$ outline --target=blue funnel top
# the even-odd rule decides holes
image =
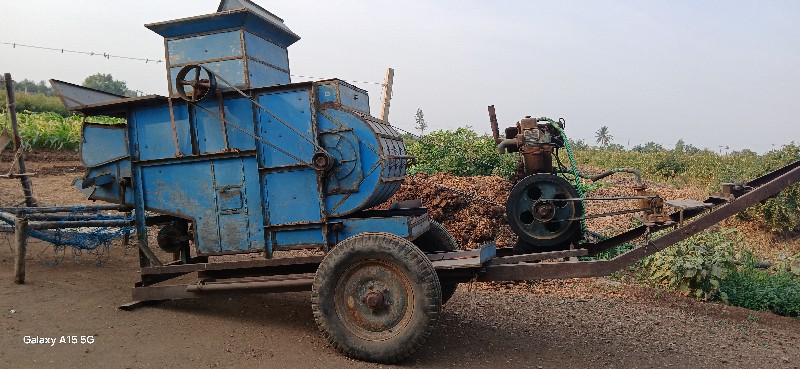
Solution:
[[[288,55],[287,47],[301,39],[284,24],[282,19],[248,0],[222,0],[216,13],[144,25],[165,38],[168,74],[171,93],[175,93],[174,78],[183,66],[191,64],[201,64],[218,74],[237,88],[248,89],[290,83]],[[224,89],[229,86],[219,85]]]

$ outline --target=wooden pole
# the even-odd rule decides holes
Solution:
[[[394,68],[388,68],[385,80],[384,87],[384,92],[381,113],[381,119],[384,121],[388,121],[389,110],[390,106],[390,102],[392,94],[392,88],[394,73]]]
[[[27,174],[22,147],[22,141],[19,132],[15,107],[15,101],[13,83],[10,73],[5,73],[4,76],[5,87],[7,96],[7,108],[11,123],[14,147],[18,163],[18,168],[21,175],[20,178],[25,199],[25,203],[27,207],[36,207],[37,203],[33,196],[31,181]]]
[[[15,258],[14,279],[14,283],[19,284],[25,284],[25,262],[27,245],[28,231],[28,221],[24,214],[18,212],[15,221],[15,237],[16,241]]]

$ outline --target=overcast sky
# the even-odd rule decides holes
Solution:
[[[479,132],[489,132],[486,105],[495,104],[502,129],[526,115],[566,118],[568,136],[594,142],[594,131],[606,124],[616,143],[631,147],[651,140],[671,148],[679,138],[697,146],[726,151],[748,148],[762,153],[792,141],[800,142],[800,2],[791,1],[365,1],[254,0],[280,17],[303,39],[289,48],[291,74],[382,83],[387,66],[396,70],[390,121],[401,128],[413,130],[415,109],[421,108],[431,129],[450,129],[469,125]],[[218,0],[124,1],[92,0],[52,1],[5,1],[0,29],[0,41],[164,60],[163,39],[142,24],[215,12]],[[0,45],[0,72],[10,72],[15,79],[59,79],[80,84],[85,77],[100,71],[127,82],[129,89],[166,95],[165,65]],[[370,91],[373,115],[380,115],[381,86],[373,84],[355,84]]]

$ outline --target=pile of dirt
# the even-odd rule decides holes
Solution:
[[[413,176],[408,176],[402,187],[384,207],[388,207],[391,202],[415,199],[421,199],[433,219],[443,224],[463,248],[468,249],[478,247],[494,239],[499,247],[512,247],[516,239],[505,218],[505,203],[512,186],[506,179],[494,176],[459,177],[450,174],[440,173],[432,175],[421,173]],[[590,197],[606,197],[633,196],[633,179],[620,175],[605,180],[596,188],[586,195]],[[632,214],[590,219],[587,223],[588,230],[604,234],[615,234],[630,228]],[[648,183],[649,188],[666,199],[690,199],[703,200],[708,196],[700,189],[693,187],[679,189],[652,183]],[[586,214],[596,214],[637,208],[636,203],[632,200],[600,201],[586,201]]]

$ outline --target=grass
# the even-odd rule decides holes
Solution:
[[[36,148],[41,148],[57,150],[78,150],[80,145],[83,116],[73,115],[65,117],[55,112],[38,113],[34,112],[23,112],[16,115],[24,149],[29,150]],[[125,123],[124,119],[105,117],[91,117],[90,122],[106,124],[114,124]],[[0,113],[0,131],[10,133],[10,119],[7,113]]]

